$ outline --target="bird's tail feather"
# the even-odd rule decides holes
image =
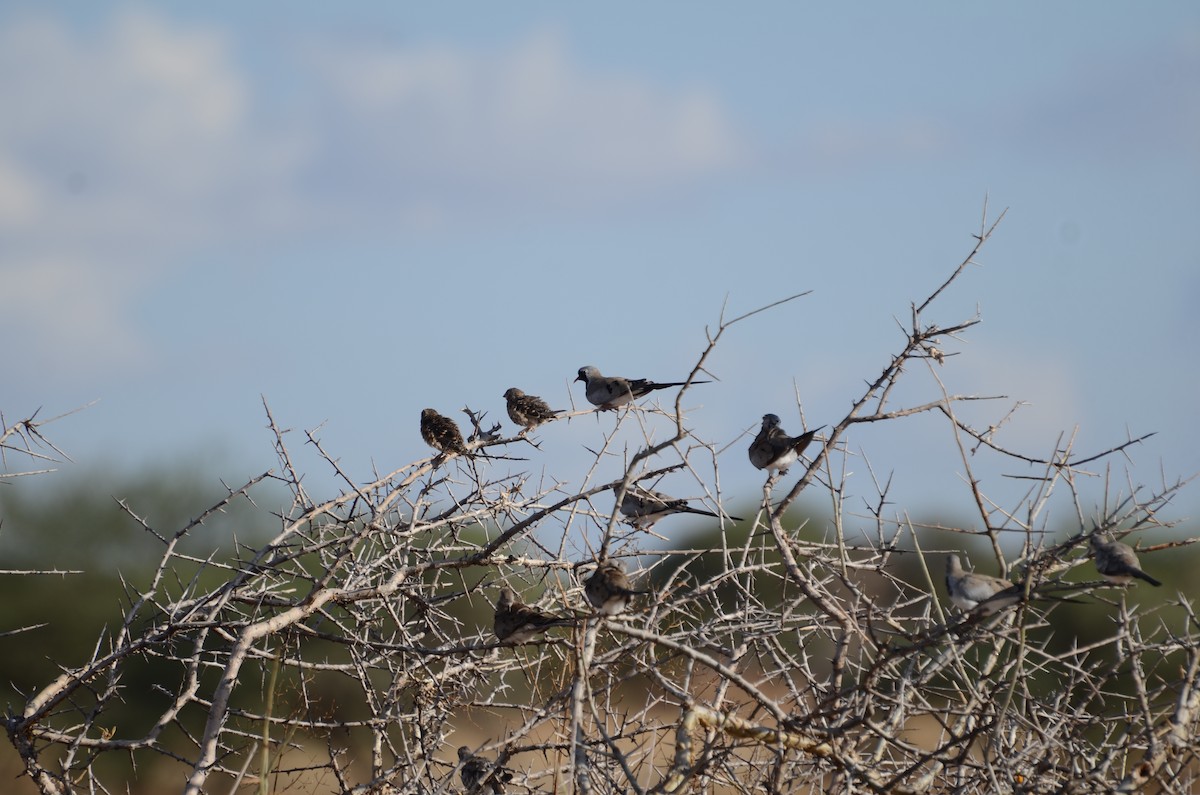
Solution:
[[[1159,587],[1163,584],[1158,580],[1147,574],[1139,569],[1135,569],[1131,571],[1132,575],[1147,582],[1151,585],[1157,587]]]

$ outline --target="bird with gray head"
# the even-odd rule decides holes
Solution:
[[[504,785],[512,780],[513,774],[503,766],[496,766],[482,757],[474,755],[468,746],[460,746],[457,753],[460,764],[460,777],[469,794],[484,793],[485,786],[494,795],[501,795],[505,792]]]
[[[1108,533],[1094,533],[1089,540],[1094,554],[1096,568],[1105,579],[1116,584],[1129,584],[1135,578],[1143,580],[1156,587],[1161,586],[1161,582],[1149,575],[1141,569],[1137,555],[1130,545],[1115,541]]]
[[[632,589],[630,580],[619,563],[613,560],[609,560],[600,564],[585,584],[585,593],[589,602],[603,615],[614,616],[624,612],[633,596],[646,594],[650,591]]]
[[[426,408],[421,411],[420,430],[423,440],[430,446],[442,453],[449,454],[469,455],[470,452],[456,423],[452,420],[431,408]]]
[[[977,611],[983,615],[991,615],[1019,602],[1023,595],[1023,588],[1007,580],[987,575],[964,571],[960,557],[956,554],[950,554],[947,559],[946,586],[950,600],[955,606],[964,611]]]
[[[574,619],[545,613],[520,601],[513,590],[507,586],[501,589],[495,609],[493,629],[496,637],[501,642],[517,644],[528,642],[538,635],[554,627],[574,625]]]
[[[686,500],[673,498],[665,494],[636,485],[631,485],[626,491],[621,501],[620,510],[633,526],[640,529],[647,529],[661,519],[673,514],[686,513],[719,518],[719,514],[689,506]],[[743,521],[737,517],[727,516],[731,521]]]
[[[617,376],[605,376],[595,367],[590,365],[579,368],[576,380],[585,382],[585,398],[600,410],[612,410],[644,396],[655,390],[684,385],[689,382],[675,382],[659,383],[644,379],[629,379]],[[694,380],[690,384],[704,384],[710,381]]]
[[[523,428],[522,433],[535,429],[539,425],[554,419],[565,411],[551,409],[549,405],[539,397],[527,394],[516,387],[507,389],[504,394],[507,404],[507,413],[512,421]]]
[[[761,429],[749,447],[748,453],[750,461],[757,469],[778,470],[780,474],[786,474],[787,470],[796,460],[813,439],[817,431],[821,430],[822,426],[795,437],[790,436],[780,427],[781,421],[776,414],[767,414],[763,416]]]
[[[1011,582],[997,577],[965,571],[960,558],[957,554],[951,554],[947,557],[946,586],[951,602],[962,610],[986,616],[994,614],[1025,599],[1025,584]],[[1071,586],[1048,584],[1030,589],[1029,598],[1060,602],[1081,603],[1077,600],[1064,596],[1047,593],[1050,589],[1071,590]]]

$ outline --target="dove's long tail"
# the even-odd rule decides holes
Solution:
[[[1138,568],[1132,568],[1129,573],[1135,577],[1143,580],[1156,587],[1160,587],[1162,583]]]

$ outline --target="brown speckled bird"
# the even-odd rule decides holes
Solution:
[[[432,447],[442,453],[451,454],[469,455],[469,450],[458,427],[454,421],[440,414],[432,408],[424,408],[421,413],[420,429],[423,440]]]
[[[539,397],[527,394],[517,388],[513,387],[508,389],[503,395],[507,402],[507,411],[510,418],[514,423],[523,427],[523,432],[531,430],[544,423],[556,418],[563,411],[551,409],[549,405]]]
[[[574,624],[574,619],[551,615],[521,602],[511,588],[505,587],[501,589],[495,610],[493,631],[499,641],[509,643],[524,643],[533,639],[536,635],[556,626],[566,626]]]
[[[624,611],[634,595],[646,594],[650,592],[632,589],[630,580],[618,562],[610,560],[600,564],[585,584],[585,593],[589,602],[603,615],[614,616]]]

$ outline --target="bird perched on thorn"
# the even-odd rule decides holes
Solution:
[[[469,450],[457,425],[454,421],[431,408],[424,408],[421,413],[420,429],[423,440],[432,447],[442,453],[451,454],[469,455]]]
[[[1022,587],[1006,580],[988,575],[965,571],[958,554],[952,554],[947,557],[946,587],[951,602],[957,607],[965,611],[977,610],[981,615],[991,615],[1020,601],[1024,592]]]
[[[485,787],[494,795],[501,795],[505,792],[504,785],[513,779],[513,773],[501,766],[495,766],[484,758],[473,754],[468,746],[461,746],[457,752],[461,767],[460,776],[467,792],[472,794],[485,792]]]
[[[525,432],[535,428],[539,425],[554,419],[564,411],[551,409],[547,403],[539,397],[527,394],[516,387],[507,389],[503,395],[507,402],[507,411],[510,418],[515,424],[522,426]]]
[[[574,624],[574,619],[551,615],[521,602],[511,588],[505,587],[501,589],[495,610],[493,630],[498,641],[515,644],[528,642],[540,633],[557,626],[566,626]]]
[[[613,560],[609,560],[600,564],[585,584],[585,593],[589,602],[603,615],[614,616],[623,612],[634,595],[648,594],[650,591],[634,590],[628,577],[619,563]]]
[[[1113,540],[1107,533],[1096,533],[1089,540],[1094,553],[1096,568],[1105,579],[1116,584],[1128,584],[1135,578],[1143,580],[1156,587],[1161,586],[1161,582],[1144,572],[1140,567],[1138,557],[1130,545]]]
[[[655,390],[684,385],[688,382],[657,383],[646,379],[629,379],[617,376],[603,376],[595,366],[584,366],[579,369],[576,380],[585,382],[585,395],[588,401],[602,410],[612,410],[644,396]],[[692,384],[711,383],[708,381],[691,381]]]
[[[621,513],[630,520],[631,524],[640,529],[647,529],[659,520],[672,514],[687,513],[720,518],[719,514],[689,506],[686,500],[673,498],[660,492],[633,485],[628,488],[623,497],[620,508]],[[731,521],[742,521],[737,517],[728,516]]]
[[[786,474],[788,468],[811,442],[819,428],[814,429],[794,437],[788,435],[780,426],[781,420],[776,414],[767,414],[763,416],[761,429],[751,444],[748,453],[751,462],[757,469],[778,470],[780,474]]]

